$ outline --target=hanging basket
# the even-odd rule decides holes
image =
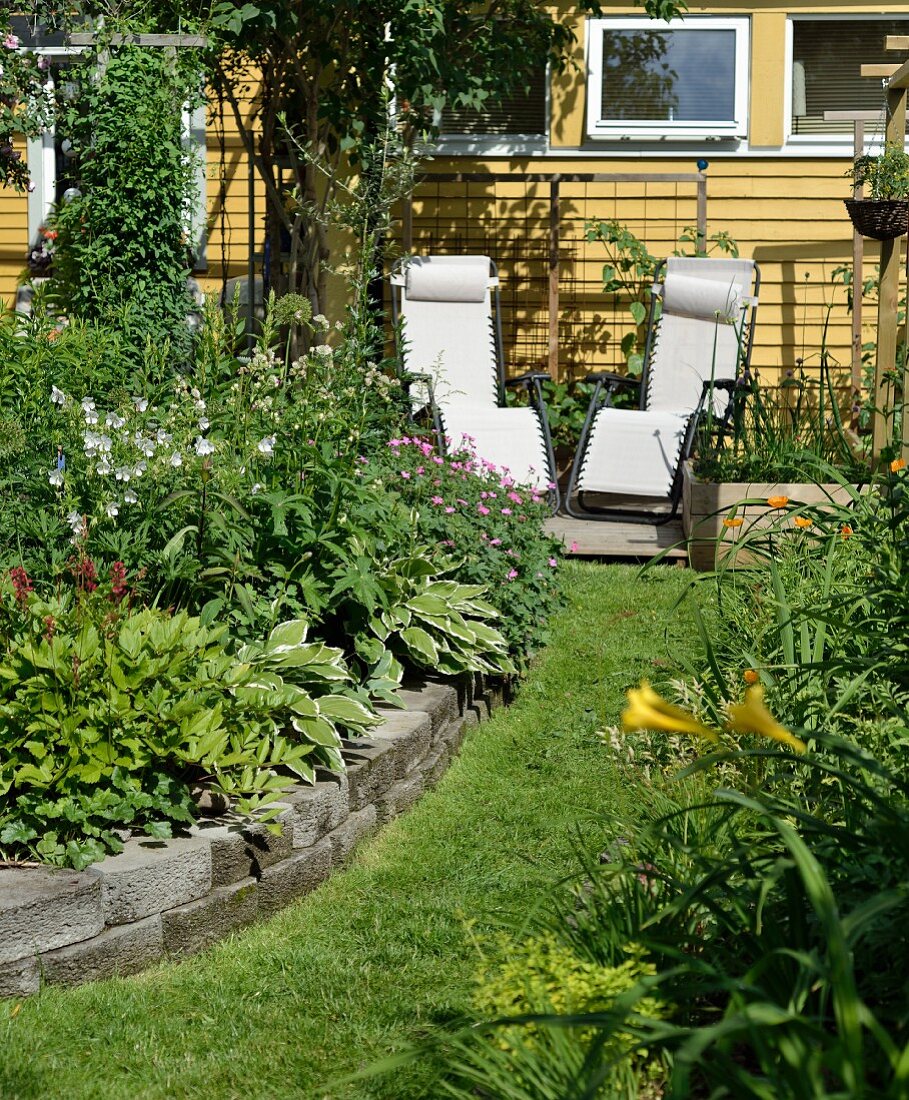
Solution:
[[[852,199],[844,200],[850,218],[853,224],[863,236],[879,240],[888,240],[904,235],[909,231],[909,199],[888,200]]]

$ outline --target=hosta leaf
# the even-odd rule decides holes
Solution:
[[[319,698],[319,705],[320,713],[334,721],[344,725],[361,727],[379,725],[382,719],[363,704],[348,697],[335,695]]]
[[[294,716],[291,720],[292,727],[317,745],[328,747],[337,746],[341,740],[337,731],[331,722],[320,716],[313,717],[299,716]]]
[[[305,642],[309,626],[308,621],[301,619],[296,619],[281,623],[272,630],[268,638],[267,651],[274,652],[285,648],[301,646]]]
[[[414,651],[432,664],[436,664],[439,656],[439,649],[436,643],[426,630],[420,627],[413,626],[402,631],[400,637],[409,650]]]

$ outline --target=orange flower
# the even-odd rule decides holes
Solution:
[[[853,528],[848,524],[842,524],[841,527],[841,535],[844,540],[850,537],[853,533]]]
[[[753,685],[757,683],[759,679],[759,673],[754,669],[748,669],[744,671],[743,678],[746,684]]]
[[[890,468],[891,472],[896,473],[906,468],[906,461],[902,458],[894,459],[890,464]]]
[[[807,529],[813,527],[813,521],[807,517],[801,516],[794,516],[792,522],[798,527],[802,529]]]
[[[57,339],[60,335],[59,330],[55,329],[51,329],[46,336],[47,341],[53,341]]]
[[[737,528],[743,525],[743,517],[726,517],[723,521],[723,525],[728,528]]]
[[[772,508],[777,509],[781,509],[786,507],[789,501],[788,497],[784,495],[775,495],[767,498],[767,504]]]

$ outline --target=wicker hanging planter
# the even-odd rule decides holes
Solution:
[[[879,240],[888,240],[904,235],[909,231],[909,200],[905,199],[846,199],[845,204],[851,221],[863,236]]]

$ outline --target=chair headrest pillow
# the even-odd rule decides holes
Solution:
[[[664,311],[674,314],[714,321],[739,321],[744,307],[741,284],[725,279],[711,279],[674,273],[670,273],[665,278],[662,297]]]
[[[460,259],[441,262],[437,260],[417,258],[408,265],[406,271],[406,298],[413,301],[466,302],[484,302],[490,282],[489,263],[487,257],[465,257]]]

